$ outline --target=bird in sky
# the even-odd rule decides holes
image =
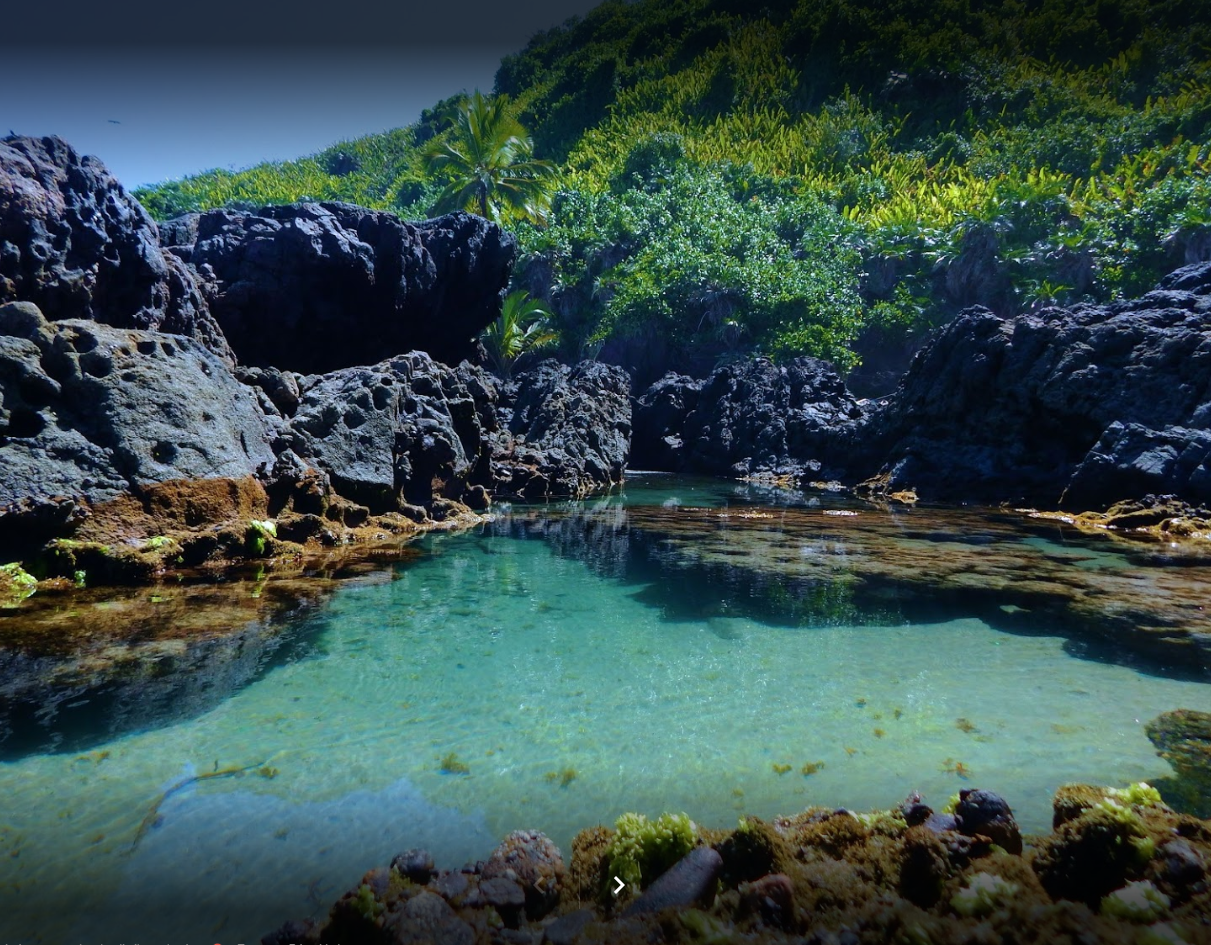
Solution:
[[[120,120],[108,119],[108,122],[114,124],[121,124]]]

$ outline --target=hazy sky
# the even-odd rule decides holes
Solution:
[[[490,91],[501,56],[521,49],[534,32],[554,26],[597,5],[601,0],[527,0],[523,3],[361,0],[213,2],[169,5],[160,0],[125,0],[110,5],[74,0],[52,3],[17,3],[5,12],[5,30],[0,42],[0,134],[60,135],[81,152],[98,155],[128,188],[217,167],[239,169],[262,161],[300,157],[341,140],[412,123],[423,108],[463,89]]]

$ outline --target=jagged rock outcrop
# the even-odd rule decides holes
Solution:
[[[492,488],[496,496],[531,499],[582,496],[595,489],[621,483],[628,460],[631,437],[630,377],[621,368],[587,360],[572,368],[549,359],[523,374],[503,390],[499,408],[501,429],[493,439]]]
[[[21,301],[0,306],[0,470],[0,539],[15,529],[34,534],[62,527],[82,503],[91,504],[116,498],[144,486],[172,480],[249,477],[274,460],[265,421],[250,388],[237,382],[221,359],[197,341],[179,335],[112,327],[86,320],[47,321],[35,305]]]
[[[460,212],[418,223],[403,222],[393,214],[339,203],[305,203],[250,211],[214,210],[168,222],[161,228],[166,246],[198,272],[210,309],[242,364],[321,374],[352,366],[375,364],[390,356],[420,349],[443,363],[454,364],[474,354],[474,337],[496,318],[517,250],[513,235],[479,217]]]
[[[1211,496],[1211,263],[1180,268],[1141,298],[1105,306],[1081,305],[1003,319],[983,309],[967,310],[918,351],[896,394],[859,435],[870,451],[882,455],[881,485],[889,490],[915,488],[922,494],[944,499],[1017,500],[1090,509],[1149,493],[1174,493],[1198,502]]]
[[[301,380],[297,410],[283,425],[274,445],[280,450],[287,448],[327,473],[337,494],[366,506],[374,514],[401,510],[405,505],[430,506],[437,497],[460,501],[471,486],[489,484],[489,448],[476,401],[459,373],[417,351],[368,367],[356,367]],[[481,375],[476,390],[491,406],[496,391],[479,370],[463,364],[462,375]]]
[[[636,468],[735,476],[765,473],[829,478],[849,458],[838,454],[838,430],[863,417],[863,409],[838,376],[825,362],[803,357],[781,366],[762,358],[721,367],[703,381],[671,374],[653,384],[635,403],[633,464]]]
[[[155,222],[95,157],[81,156],[59,137],[8,137],[0,139],[0,302],[23,301],[35,303],[49,320],[88,319],[121,328],[150,329],[192,337],[228,361],[232,355],[190,272],[178,258],[162,251]]]

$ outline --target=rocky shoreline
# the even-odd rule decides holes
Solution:
[[[484,860],[457,870],[437,869],[427,850],[408,850],[369,872],[334,904],[322,920],[292,920],[262,938],[264,945],[320,942],[548,945],[585,943],[734,942],[840,945],[882,942],[987,942],[1192,943],[1206,941],[1211,914],[1211,829],[1205,821],[1171,810],[1148,784],[1119,789],[1067,784],[1054,795],[1053,833],[1023,838],[1006,801],[990,791],[965,789],[936,811],[914,792],[897,809],[864,813],[816,807],[767,821],[746,815],[733,830],[700,829],[684,813],[651,820],[627,813],[611,828],[599,826],[583,830],[572,840],[571,862],[539,831],[515,831]],[[1209,715],[1157,720],[1154,741],[1179,738],[1194,724],[1207,737]]]
[[[626,467],[763,479],[801,487],[847,488],[872,496],[1094,512],[1077,520],[1090,527],[1147,527],[1163,539],[1205,537],[1211,521],[1211,263],[1180,268],[1144,297],[1107,306],[1052,308],[1008,319],[972,308],[926,342],[895,391],[877,400],[857,399],[828,365],[805,357],[781,366],[762,359],[726,365],[702,380],[672,374],[637,392],[622,368],[591,362],[572,367],[547,361],[504,382],[474,364],[475,336],[497,314],[517,249],[509,233],[461,213],[416,225],[347,204],[312,204],[189,215],[158,227],[95,158],[80,156],[58,138],[0,140],[0,505],[0,556],[38,577],[108,583],[138,581],[177,568],[291,556],[384,535],[405,535],[484,512],[494,499],[574,498],[621,484]],[[1122,499],[1134,502],[1126,518],[1095,516]]]

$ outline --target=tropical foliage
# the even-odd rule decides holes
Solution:
[[[531,298],[526,290],[517,290],[508,294],[503,301],[501,313],[482,335],[481,341],[494,368],[506,378],[511,376],[513,367],[519,358],[548,346],[556,340],[557,334],[549,327],[551,314],[542,301]]]
[[[877,344],[902,344],[975,302],[1009,314],[1078,299],[1106,300],[1143,291],[1174,264],[1211,257],[1211,5],[1184,0],[1034,0],[1014,4],[968,0],[703,0],[609,0],[583,18],[538,35],[520,52],[502,61],[493,98],[479,99],[533,136],[512,155],[520,165],[542,158],[558,167],[560,187],[543,226],[521,221],[543,216],[502,198],[500,215],[520,236],[523,252],[516,280],[548,304],[564,355],[616,351],[630,339],[723,357],[739,351],[822,354],[849,365]],[[465,190],[474,161],[463,145],[475,98],[441,102],[409,128],[338,145],[311,158],[234,173],[216,172],[142,191],[139,195],[157,216],[220,204],[342,198],[418,217]],[[462,170],[424,158],[444,151],[464,154]]]
[[[436,213],[467,209],[499,224],[518,219],[543,220],[549,208],[554,165],[534,159],[532,140],[510,111],[508,96],[485,97],[477,90],[455,114],[451,133],[433,140],[423,153],[426,171],[446,183],[432,209]]]

